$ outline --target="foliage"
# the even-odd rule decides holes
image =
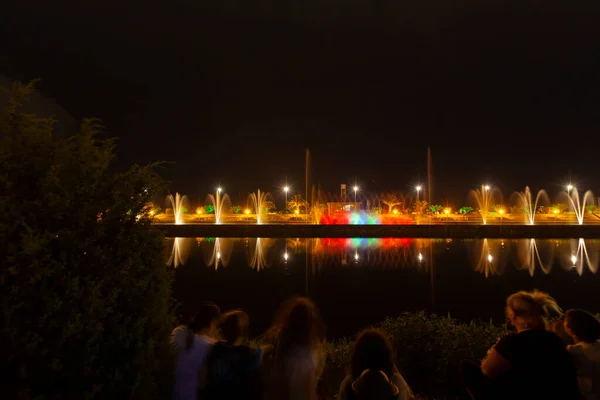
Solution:
[[[463,206],[463,207],[459,209],[459,213],[462,214],[471,214],[475,212],[475,210],[473,207],[467,206]]]
[[[274,202],[270,200],[264,200],[263,202],[262,200],[263,213],[268,213],[273,211],[276,210],[276,206]]]
[[[430,205],[429,208],[430,211],[435,214],[439,213],[445,208],[441,205]]]
[[[230,211],[234,214],[239,214],[241,212],[242,208],[242,207],[238,205],[235,205],[231,207]]]
[[[287,203],[287,208],[291,210],[298,211],[299,213],[303,213],[303,212],[306,208],[308,205],[308,201],[304,200],[301,194],[296,194],[290,198]]]
[[[208,214],[213,214],[215,211],[214,205],[212,204],[208,204],[204,206],[205,213]]]
[[[53,120],[21,112],[21,106],[33,92],[33,85],[13,84],[11,98],[0,120],[0,252],[0,272],[2,307],[0,330],[0,351],[3,360],[0,372],[4,381],[2,391],[4,398],[35,399],[168,398],[172,354],[168,339],[173,323],[171,301],[171,278],[163,259],[164,236],[152,226],[148,205],[153,195],[164,193],[164,184],[154,172],[156,165],[136,166],[122,173],[115,173],[112,166],[114,141],[98,139],[101,129],[97,120],[85,119],[74,136],[63,139],[53,137]]]
[[[597,206],[592,204],[593,205],[587,205],[586,207],[587,213],[592,214],[596,211],[598,207]]]
[[[400,197],[395,193],[394,192],[390,192],[388,193],[384,193],[380,195],[380,202],[387,206],[387,214],[391,214],[395,206],[402,206],[404,203],[404,199]]]
[[[425,213],[428,209],[428,202],[424,200],[416,200],[414,204],[413,203],[414,211],[415,212],[421,214]]]
[[[478,360],[484,357],[487,351],[496,341],[503,331],[501,327],[481,322],[461,323],[447,316],[428,315],[423,312],[416,313],[403,313],[399,318],[388,318],[378,326],[389,334],[397,353],[398,367],[415,392],[426,392],[430,395],[455,394],[461,392],[457,375],[460,361],[464,359]],[[350,362],[352,344],[350,339],[346,338],[325,345],[327,361],[322,383],[322,391],[329,396],[336,392]]]
[[[563,213],[569,210],[569,206],[568,204],[560,203],[556,203],[558,204],[553,204],[550,208],[552,211],[557,210],[561,213]]]

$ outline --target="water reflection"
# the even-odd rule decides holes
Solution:
[[[184,238],[179,237],[171,239],[167,239],[167,241],[172,243],[167,243],[167,248],[171,248],[171,252],[167,264],[176,268],[181,265],[183,265],[187,262],[194,239],[190,238]]]
[[[309,267],[313,274],[324,268],[343,266],[359,268],[418,268],[434,275],[434,258],[441,253],[454,250],[457,246],[466,248],[471,268],[486,277],[499,276],[505,273],[508,265],[527,272],[531,277],[537,273],[549,274],[556,265],[566,270],[575,270],[580,276],[586,271],[597,273],[600,260],[600,240],[569,239],[555,240],[522,239],[514,240],[492,239],[475,239],[456,241],[439,239],[375,238],[313,238],[309,239],[293,238],[280,239],[262,238],[232,239],[226,238],[196,238],[197,244],[203,254],[205,265],[216,268],[227,267],[236,248],[245,252],[248,266],[259,271],[274,265],[287,267],[305,261],[308,274]],[[169,239],[170,254],[168,264],[177,267],[187,262],[194,239],[186,238]]]
[[[218,270],[221,266],[225,267],[229,264],[234,245],[234,240],[230,238],[198,238],[196,240],[198,244],[203,250],[204,260],[207,267],[213,267]]]

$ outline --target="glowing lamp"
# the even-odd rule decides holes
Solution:
[[[493,258],[491,254],[488,254],[487,258],[488,262],[492,262]]]
[[[203,214],[204,210],[202,207],[198,207],[200,208],[197,208],[196,212],[198,213],[196,214]]]
[[[574,188],[572,184],[568,184],[567,186],[567,190],[570,191],[574,189],[572,188]]]
[[[490,190],[490,186],[489,185],[485,185],[484,188],[486,191]]]
[[[356,186],[354,186],[353,189],[355,192],[358,191],[358,187]]]
[[[287,186],[286,187],[285,185],[284,190],[286,193],[289,191],[289,187]]]
[[[218,193],[221,193],[222,189],[221,187],[218,187],[217,190]]]
[[[451,211],[450,208],[446,208],[444,211],[444,212],[446,215],[450,214]]]
[[[250,210],[249,209],[245,209],[245,211],[244,211],[246,215],[250,214]]]
[[[418,192],[423,188],[419,185],[417,186],[416,187],[416,191]]]
[[[559,209],[556,208],[553,210],[554,214],[559,214],[560,210],[559,212]]]
[[[300,213],[299,210],[296,210],[295,213],[296,214],[298,215]]]
[[[393,214],[398,214],[398,210],[394,209],[393,212]]]
[[[504,209],[500,209],[498,212],[500,213],[498,214],[502,214],[500,215],[504,214]]]

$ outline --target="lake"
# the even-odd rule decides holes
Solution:
[[[392,239],[338,239],[316,238],[311,239],[227,238],[167,238],[169,263],[175,266],[174,296],[181,304],[183,313],[193,312],[203,301],[213,300],[224,310],[241,307],[250,314],[252,335],[258,335],[268,327],[279,304],[292,295],[308,296],[317,304],[328,327],[328,336],[332,338],[351,335],[363,328],[407,311],[423,310],[451,316],[466,321],[477,319],[502,323],[505,298],[510,294],[519,290],[537,289],[549,292],[563,308],[582,308],[596,312],[600,311],[600,277],[597,273],[600,256],[600,240],[568,239],[551,240],[543,239]]]

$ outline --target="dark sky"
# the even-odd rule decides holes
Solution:
[[[464,203],[468,190],[484,181],[499,186],[506,194],[527,185],[556,192],[571,176],[580,187],[600,192],[598,158],[600,140],[600,5],[598,1],[403,0],[302,0],[138,1],[10,0],[1,13],[0,72],[13,79],[41,78],[40,90],[75,117],[96,116],[103,119],[110,135],[119,136],[118,156],[121,164],[166,160],[177,162],[163,171],[175,191],[187,193],[195,202],[221,182],[230,194],[241,197],[258,188],[274,192],[286,178],[299,189],[304,186],[304,152],[311,148],[315,180],[327,191],[337,192],[341,182],[357,183],[374,191],[397,189],[409,192],[417,180],[426,181],[426,148],[432,147],[437,202]]]

